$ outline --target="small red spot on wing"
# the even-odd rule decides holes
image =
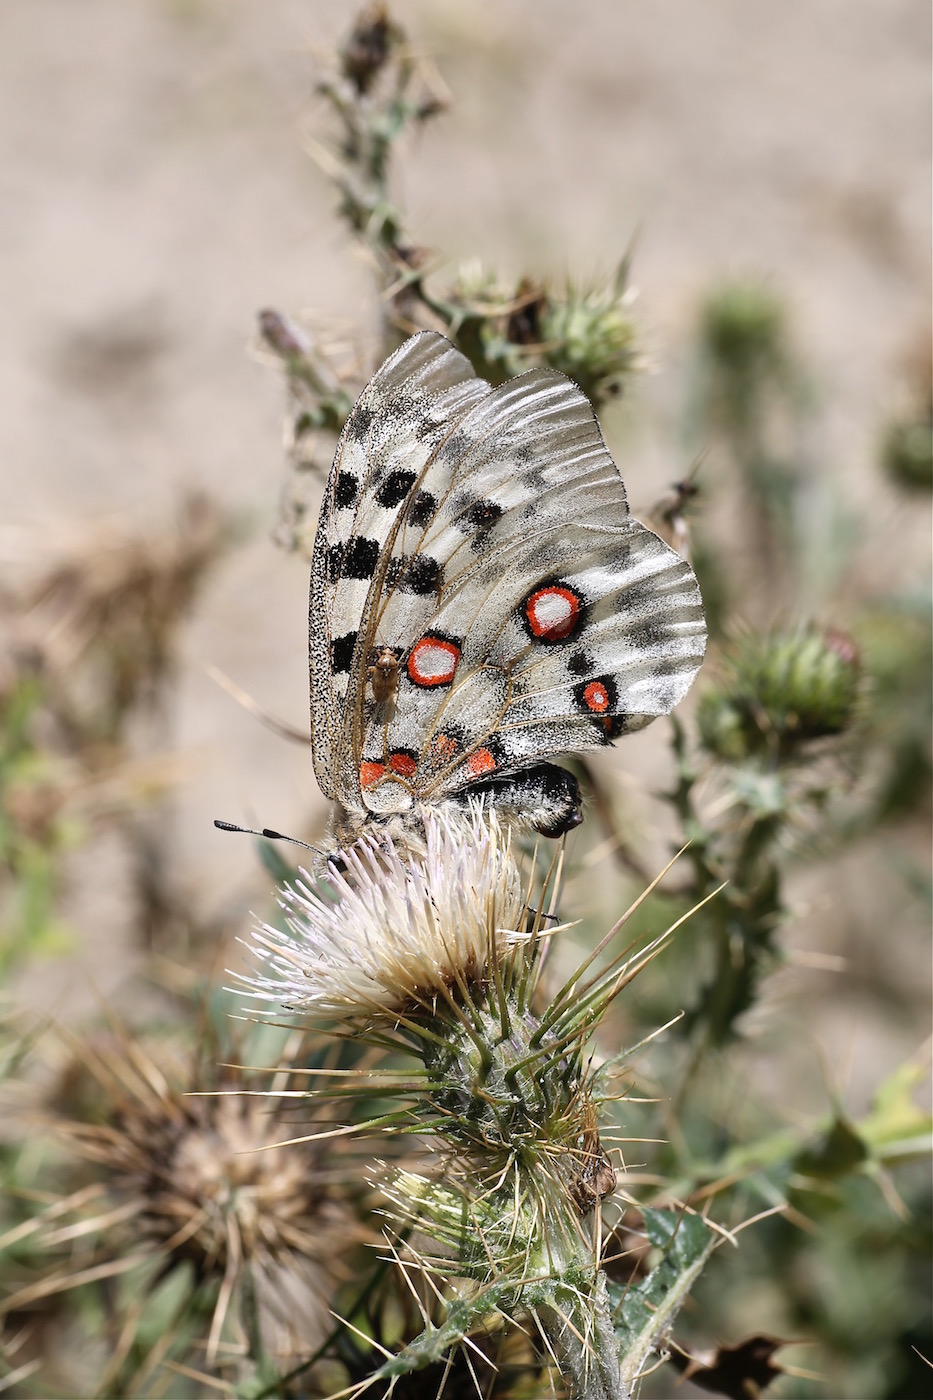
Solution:
[[[471,774],[479,775],[493,771],[497,766],[495,758],[488,748],[481,747],[470,754],[467,760],[467,766]]]
[[[532,634],[543,641],[560,641],[571,635],[580,620],[583,603],[579,594],[562,585],[549,585],[531,594],[525,604],[526,615]]]
[[[417,761],[410,754],[402,752],[396,752],[391,754],[388,760],[388,766],[395,773],[405,778],[413,776],[417,769]]]
[[[413,683],[422,687],[429,687],[449,684],[453,679],[460,656],[460,649],[457,644],[446,639],[427,635],[419,640],[411,650],[407,663],[408,674]]]
[[[385,771],[383,763],[372,761],[365,761],[361,763],[359,772],[361,787],[365,789],[371,786],[383,776]]]
[[[436,765],[449,761],[458,752],[459,746],[456,740],[449,735],[441,733],[435,736],[431,744],[430,755],[431,762]]]
[[[601,681],[594,681],[585,687],[583,694],[584,700],[589,709],[597,713],[604,713],[610,706],[610,697],[606,687]]]

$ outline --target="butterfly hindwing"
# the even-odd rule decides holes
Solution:
[[[315,766],[323,789],[347,806],[382,812],[403,810],[415,801],[463,800],[471,791],[526,812],[544,830],[548,803],[566,806],[571,796],[547,758],[604,744],[672,708],[685,693],[702,659],[706,632],[697,583],[688,563],[630,515],[623,485],[587,400],[565,375],[536,369],[492,390],[443,337],[425,332],[406,343],[367,386],[347,423],[326,490],[312,573],[312,681]]]

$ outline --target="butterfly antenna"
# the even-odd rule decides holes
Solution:
[[[222,820],[214,819],[214,826],[223,831],[257,836],[272,841],[285,841],[307,849],[319,855],[325,854],[318,847],[297,838],[292,838],[272,829],[264,828],[260,830],[248,828]]]

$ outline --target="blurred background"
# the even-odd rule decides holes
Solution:
[[[333,118],[314,86],[352,13],[324,0],[81,0],[7,0],[0,18],[0,279],[6,332],[0,344],[0,692],[4,696],[4,961],[11,1004],[80,1028],[106,1003],[132,1024],[156,1012],[196,974],[219,985],[253,910],[265,911],[272,881],[247,838],[217,833],[213,818],[319,836],[325,814],[306,747],[261,722],[257,708],[300,736],[307,732],[306,557],[281,545],[290,486],[283,449],[284,375],[256,329],[261,307],[299,317],[360,383],[382,353],[371,257],[351,243],[322,152]],[[696,559],[718,641],[800,625],[839,630],[866,669],[858,704],[871,716],[872,762],[832,776],[851,804],[831,838],[810,809],[789,868],[781,916],[785,962],[767,980],[742,1041],[760,1092],[798,1124],[844,1099],[848,1115],[866,1114],[878,1085],[918,1052],[929,1029],[929,831],[930,11],[916,0],[657,0],[651,5],[584,0],[396,0],[392,9],[447,109],[407,134],[391,182],[411,235],[433,255],[438,283],[481,284],[477,263],[507,286],[604,286],[631,247],[626,299],[640,369],[600,414],[636,514],[646,515],[697,464]],[[657,870],[678,827],[657,795],[675,782],[665,720],[614,748],[601,771],[648,873]],[[572,911],[604,929],[618,910],[617,888],[594,895],[593,865],[611,868],[612,840],[592,815]],[[743,1323],[799,1336],[800,1313],[772,1321],[744,1297]],[[767,468],[742,496],[743,453]],[[786,1394],[842,1394],[814,1380]]]

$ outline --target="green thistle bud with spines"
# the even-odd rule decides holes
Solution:
[[[718,685],[707,690],[700,699],[697,720],[701,743],[711,755],[733,763],[757,756],[789,757],[809,742],[842,733],[855,719],[859,694],[860,669],[856,647],[843,633],[809,629],[789,634],[749,635],[739,642]]]
[[[781,302],[766,288],[751,282],[739,281],[725,285],[708,299],[702,311],[701,333],[705,344],[716,363],[731,372],[754,376],[764,367],[771,369],[782,364],[784,356],[785,318]]]
[[[563,300],[549,300],[540,318],[541,337],[546,349],[547,364],[571,377],[592,401],[598,404],[619,391],[622,382],[638,367],[639,357],[637,330],[628,306],[631,296],[617,280],[607,287],[594,290],[578,290],[570,286]]]

